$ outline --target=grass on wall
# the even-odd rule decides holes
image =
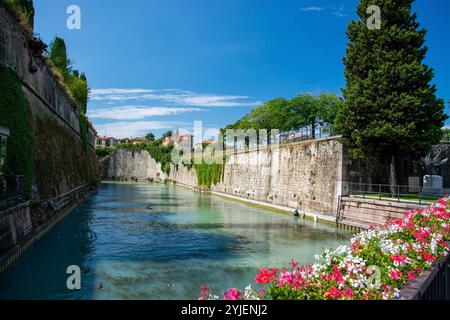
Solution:
[[[22,90],[20,77],[14,71],[0,63],[0,126],[6,127],[10,130],[10,134],[7,145],[6,172],[7,187],[10,191],[15,189],[16,185],[15,175],[24,175],[24,196],[28,198],[31,194],[33,165],[32,140],[27,114],[25,107],[25,98]]]

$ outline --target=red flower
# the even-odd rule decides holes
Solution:
[[[402,265],[406,264],[407,258],[407,256],[400,254],[394,254],[391,258],[394,263],[396,262],[401,265]]]
[[[259,284],[267,284],[271,282],[276,276],[278,271],[278,269],[274,268],[269,269],[271,270],[264,269],[266,268],[261,268],[259,271],[258,275],[255,278],[255,282]]]
[[[420,228],[418,232],[414,233],[414,235],[417,240],[422,242],[430,237],[430,232],[427,230],[423,228]]]
[[[325,295],[325,298],[329,298],[330,297],[335,299],[339,299],[341,296],[342,295],[341,291],[337,288],[335,287],[333,287],[327,291]]]
[[[434,262],[436,261],[436,257],[433,255],[429,253],[424,253],[423,255],[423,259],[428,262]]]

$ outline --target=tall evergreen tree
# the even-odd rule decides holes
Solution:
[[[56,36],[50,46],[50,56],[49,58],[53,65],[59,69],[63,76],[66,81],[69,79],[70,72],[69,69],[69,62],[67,54],[67,51],[65,43],[63,39]]]
[[[391,163],[390,177],[391,185],[396,183],[395,161],[401,156],[407,156],[413,159],[418,159],[428,153],[432,145],[438,143],[442,136],[442,128],[447,117],[444,112],[444,101],[436,98],[436,87],[430,83],[433,77],[433,70],[423,63],[427,50],[424,45],[426,30],[419,28],[416,13],[411,12],[413,0],[361,0],[356,10],[360,19],[349,24],[347,33],[348,43],[346,55],[344,59],[346,87],[343,91],[345,100],[337,119],[337,128],[344,136],[342,140],[353,158],[369,159],[375,162]],[[381,10],[381,29],[368,29],[367,22],[372,13],[367,12],[370,5],[378,5]]]

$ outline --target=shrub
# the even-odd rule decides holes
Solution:
[[[33,2],[32,0],[0,0],[0,5],[4,5],[7,10],[24,28],[30,32],[32,32],[34,28],[34,16],[35,14]]]

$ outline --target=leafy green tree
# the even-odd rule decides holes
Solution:
[[[342,141],[353,158],[369,159],[375,162],[386,161],[391,162],[390,185],[396,184],[395,159],[401,156],[407,156],[417,159],[427,154],[433,144],[438,143],[442,136],[441,129],[446,118],[444,111],[444,102],[436,97],[436,87],[430,84],[433,77],[433,70],[423,63],[427,50],[424,46],[426,31],[419,28],[416,13],[412,12],[412,0],[361,0],[356,10],[360,19],[350,23],[347,30],[348,44],[346,55],[344,59],[346,87],[343,91],[345,100],[337,118],[337,127],[344,136]],[[372,30],[365,25],[371,14],[367,12],[369,5],[379,5],[382,13],[381,28]]]
[[[151,133],[149,133],[144,137],[149,141],[155,141],[155,136],[154,134],[150,132]]]
[[[309,127],[312,134],[312,138],[315,138],[316,132],[316,127],[328,124],[332,125],[341,106],[342,101],[336,94],[321,94],[317,96],[314,96],[310,94],[302,94],[289,101],[289,105],[287,119],[285,122],[285,131],[294,130],[298,130],[304,127]]]
[[[316,99],[317,99],[318,109],[318,121],[320,125],[324,125],[328,124],[330,125],[334,125],[337,115],[341,108],[344,100],[335,94],[328,93],[324,93],[319,95]]]
[[[313,95],[309,94],[302,94],[294,98],[289,101],[288,118],[285,127],[286,131],[291,130],[297,130],[303,127],[310,126],[311,130],[313,134],[313,139],[315,136],[315,130],[318,124],[318,120],[319,106],[316,99]]]

